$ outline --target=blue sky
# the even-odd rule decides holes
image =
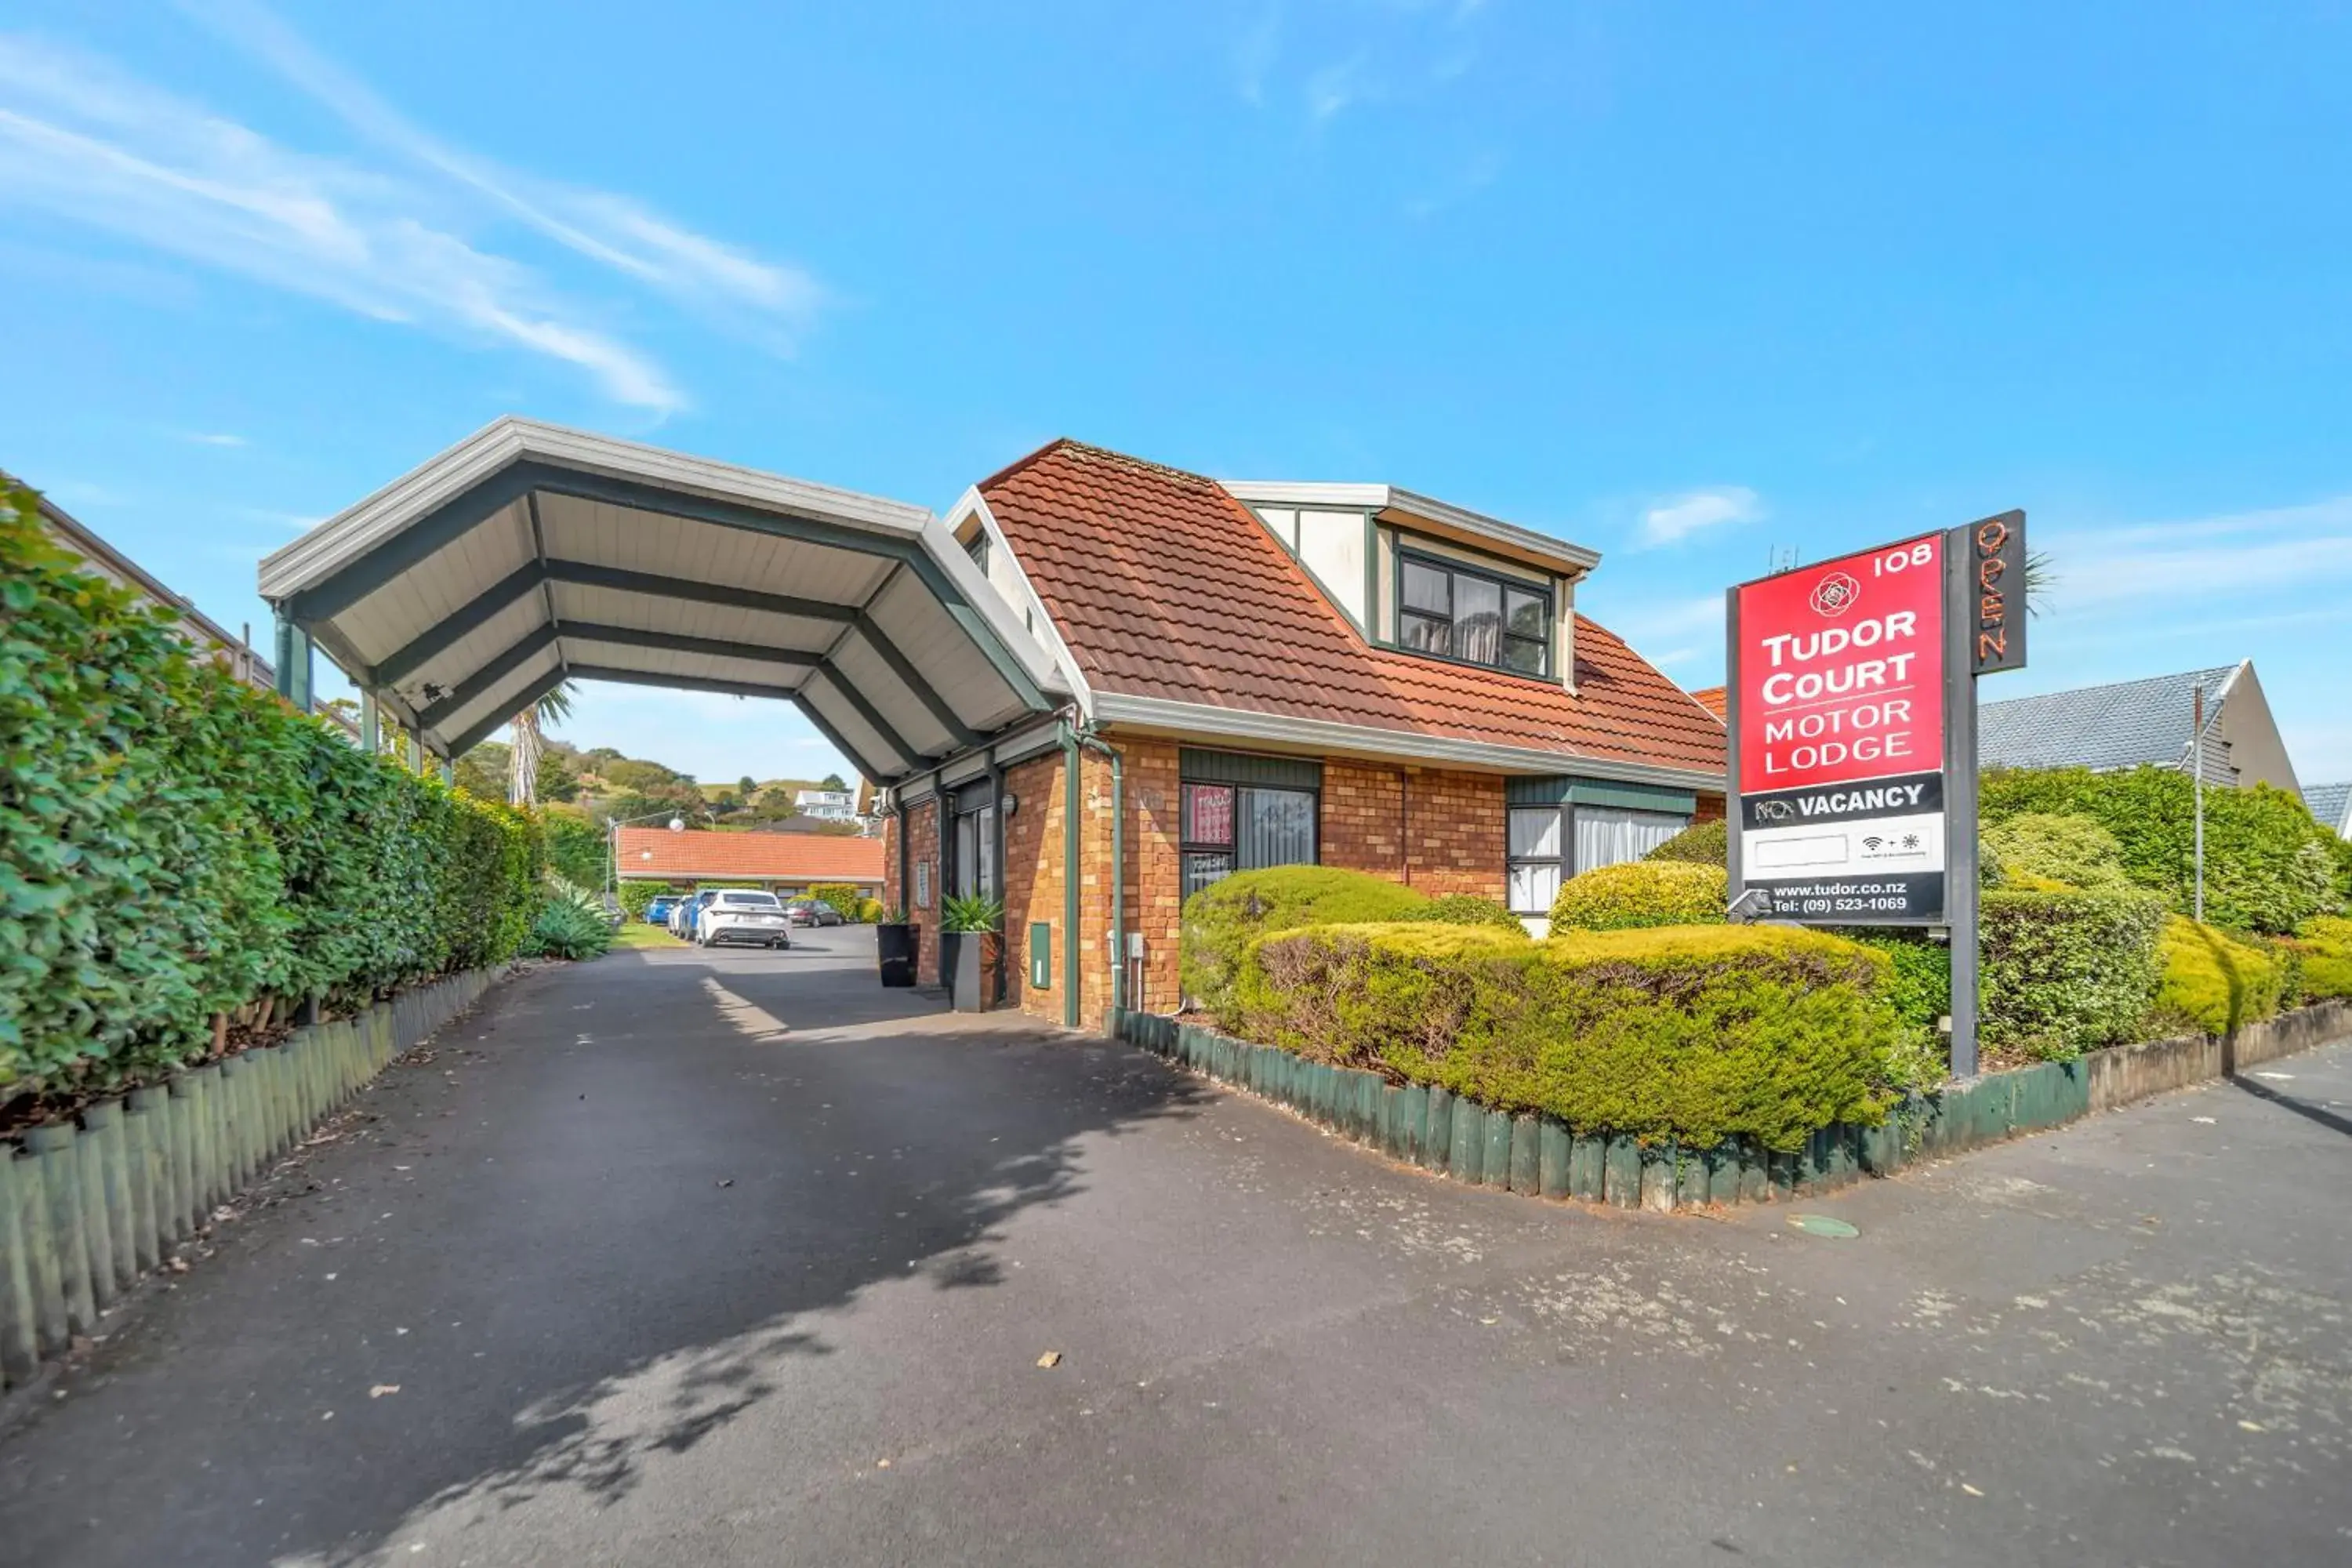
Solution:
[[[1174,6],[669,4],[331,5],[16,0],[0,29],[0,458],[229,625],[266,619],[252,585],[257,556],[503,411],[523,412],[943,508],[969,482],[1062,433],[1216,474],[1393,481],[1597,546],[1607,556],[1580,603],[1690,686],[1720,679],[1719,589],[1790,549],[1807,560],[2021,505],[2062,577],[2026,671],[1989,697],[2254,658],[2305,781],[2352,776],[2351,630],[2352,13],[2340,4],[1912,6],[1206,0]],[[567,732],[716,776],[824,773],[835,760],[788,709],[593,689]]]

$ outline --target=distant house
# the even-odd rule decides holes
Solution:
[[[1727,688],[1723,686],[1716,686],[1690,691],[1691,698],[1720,720],[1727,719]]]
[[[789,898],[824,882],[856,885],[866,897],[880,898],[884,880],[884,852],[881,839],[803,833],[742,833],[625,826],[617,830],[616,858],[618,880],[659,882],[686,889],[708,884],[756,885]]]
[[[2303,791],[2305,804],[2318,821],[2347,839],[2352,839],[2352,782],[2309,786]]]
[[[2228,666],[1988,703],[1979,711],[1979,757],[1981,767],[2043,768],[2082,766],[2104,772],[2147,764],[2189,772],[2195,693],[2203,689],[2207,721],[2201,774],[2208,783],[2235,787],[2263,784],[2300,794],[2295,775],[2251,660]]]
[[[858,816],[856,793],[848,789],[834,790],[818,788],[798,790],[795,795],[795,807],[802,816],[822,820],[852,821]]]

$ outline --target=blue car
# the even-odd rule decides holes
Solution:
[[[667,924],[670,912],[678,900],[677,895],[664,895],[656,897],[648,902],[643,917],[646,923],[659,926]]]

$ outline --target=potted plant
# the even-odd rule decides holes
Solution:
[[[877,925],[877,950],[881,984],[886,987],[912,987],[917,982],[919,928],[908,921],[903,908],[887,909]]]
[[[1003,904],[1000,899],[981,895],[947,897],[941,904],[941,940],[943,975],[950,983],[952,1004],[956,1010],[978,1012],[992,1005],[998,999],[997,979],[1002,967]]]

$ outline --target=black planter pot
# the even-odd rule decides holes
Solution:
[[[908,922],[877,924],[877,948],[881,984],[887,987],[910,987],[917,984],[919,928]]]

